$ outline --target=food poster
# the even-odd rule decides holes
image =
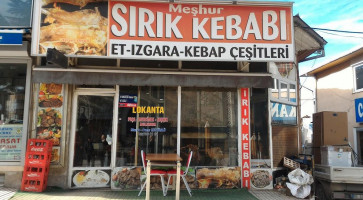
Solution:
[[[85,188],[92,187],[109,187],[110,185],[110,178],[111,170],[75,170],[74,172],[73,170],[72,178],[71,187]]]
[[[189,167],[187,175],[185,176],[187,183],[191,189],[195,189],[198,188],[198,183],[196,179],[196,169],[191,167]],[[170,181],[169,184],[170,185],[169,188],[171,188],[173,184],[173,181],[176,176],[172,176]],[[186,187],[183,180],[181,178],[180,187],[182,188],[186,188]],[[185,171],[187,167],[183,166],[181,168],[182,171]],[[166,185],[167,183],[167,178],[165,183]]]
[[[203,189],[214,189],[212,188],[219,189],[241,188],[241,168],[239,167],[235,167],[213,168],[208,168],[202,167],[204,168],[197,168],[196,171],[196,176],[198,187],[198,188]]]
[[[107,34],[108,18],[107,20],[108,10],[107,12],[108,6],[107,0],[103,2],[100,0],[42,0],[40,8],[40,25],[38,37],[39,46],[38,53],[41,54],[46,54],[48,48],[55,48],[61,52],[68,55],[95,55],[102,56],[106,55]]]
[[[22,142],[23,125],[18,125],[13,124],[9,125],[0,125],[0,161],[20,161],[21,158]]]
[[[63,114],[64,98],[63,100],[64,92],[64,88],[62,84],[49,84],[41,83],[40,86],[38,98],[37,124],[36,139],[44,139],[51,140],[53,144],[53,148],[51,162],[54,163],[58,163],[60,159],[60,147],[62,135],[62,126]]]
[[[140,189],[141,185],[140,176],[141,178],[142,168],[140,167],[118,167],[120,168],[115,168],[112,173],[111,189],[129,190],[130,189]]]

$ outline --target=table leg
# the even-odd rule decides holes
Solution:
[[[150,178],[151,164],[149,160],[147,163],[147,170],[146,174],[147,172],[146,176],[147,174],[146,183],[146,198],[144,199],[149,200],[150,200]]]
[[[178,200],[179,200],[180,194],[180,171],[181,165],[179,161],[177,163],[177,169],[176,184],[176,195],[175,199]]]

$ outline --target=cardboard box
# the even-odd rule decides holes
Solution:
[[[327,145],[342,145],[347,144],[348,136],[348,125],[347,112],[341,112],[323,111],[325,112],[313,113],[313,151],[315,162],[316,164],[320,164],[321,158],[321,152],[320,147]]]
[[[345,167],[351,167],[352,165],[352,154],[351,149],[350,147],[340,146],[325,146],[321,147],[321,164],[324,165],[334,166]]]

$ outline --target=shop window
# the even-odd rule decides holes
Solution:
[[[274,87],[271,91],[272,95],[272,97],[278,99],[279,97],[279,81],[278,79],[274,79]]]
[[[280,82],[280,98],[286,100],[288,100],[288,84],[283,82]]]
[[[268,123],[268,117],[267,113],[268,113],[267,89],[262,89],[252,88],[251,105],[251,126],[250,124],[251,132],[251,159],[255,159],[264,162],[256,162],[260,165],[257,167],[262,167],[262,165],[267,165],[268,162],[262,161],[270,158],[270,150],[269,152],[270,146],[269,138]],[[252,162],[253,166],[256,164]]]
[[[362,91],[363,91],[363,65],[360,65],[353,68],[354,69],[355,85],[355,91],[359,92]]]
[[[357,130],[357,148],[358,163],[356,163],[360,166],[362,166],[363,165],[362,160],[363,162],[363,132],[360,128],[360,130]]]
[[[274,79],[274,88],[271,89],[271,99],[276,102],[280,102],[287,103],[296,104],[297,101],[296,96],[296,84],[290,83],[285,82],[278,79]]]
[[[20,27],[31,27],[31,16],[33,1],[31,0],[14,1],[12,0],[2,0],[1,3],[1,8],[0,27],[13,27],[11,28]]]
[[[290,88],[289,89],[289,99],[291,102],[295,102],[296,104],[296,85],[294,84],[289,84]]]
[[[23,125],[24,109],[25,92],[26,78],[26,74],[27,64],[0,64],[0,147],[0,161],[20,161],[21,157],[22,145],[22,133],[24,129]],[[7,141],[9,142],[2,142]]]
[[[173,153],[177,152],[177,104],[177,88],[173,87],[120,87],[119,99],[118,126],[118,137],[116,157],[116,166],[140,166],[141,162],[140,151],[143,150],[147,153]]]
[[[189,150],[194,151],[191,165],[204,166],[238,166],[238,160],[237,149],[238,145],[237,114],[237,95],[235,89],[200,88],[182,88],[181,99],[181,147],[180,152],[183,159],[187,157]]]
[[[182,69],[185,70],[226,70],[231,70],[236,71],[237,69],[237,62],[227,62],[209,61],[210,62],[205,61],[201,62],[195,61],[183,61],[182,64]]]

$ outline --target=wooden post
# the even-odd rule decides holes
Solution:
[[[146,195],[145,199],[148,200],[150,200],[150,177],[151,165],[150,161],[147,161],[147,172],[146,176],[147,174],[146,183]]]

